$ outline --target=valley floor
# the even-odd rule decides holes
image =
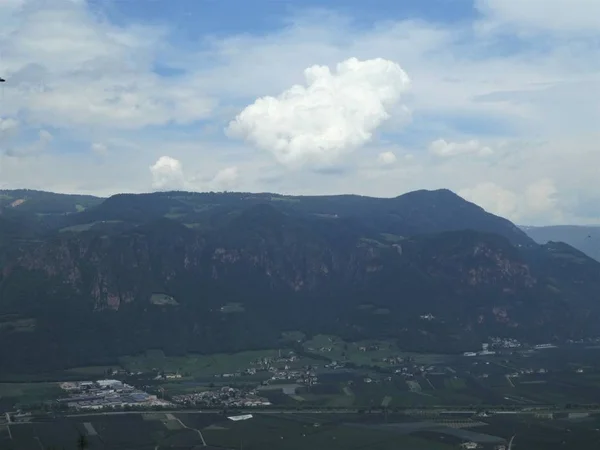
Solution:
[[[523,448],[551,450],[561,448],[595,449],[600,443],[600,415],[592,414],[584,418],[543,419],[532,414],[492,414],[487,417],[472,418],[464,415],[448,413],[444,414],[363,414],[318,412],[256,413],[236,421],[229,419],[236,416],[207,412],[180,411],[168,413],[153,412],[99,413],[58,418],[0,425],[0,448],[8,450],[51,448],[74,448],[79,439],[85,439],[89,449],[108,450],[129,449],[152,450],[187,449],[197,446],[225,449],[264,449],[285,450],[289,449],[340,450],[366,449],[383,450],[402,448],[447,450],[460,448],[461,444],[473,442],[479,449],[500,449],[515,435],[515,443]]]
[[[522,448],[552,449],[556,442],[565,442],[583,449],[600,445],[600,349],[578,345],[539,349],[512,349],[474,356],[454,355],[407,354],[388,342],[345,343],[334,336],[318,336],[298,346],[228,355],[196,355],[169,357],[158,351],[122,358],[119,365],[72,368],[37,382],[12,378],[0,384],[0,449],[70,448],[80,435],[86,436],[91,449],[175,449],[207,444],[216,448],[329,449],[376,449],[406,448],[449,449],[472,441],[484,449],[498,448],[516,434]],[[55,400],[68,395],[58,381],[117,379],[170,403],[164,410],[140,405],[140,411],[67,409]],[[253,414],[249,420],[231,421],[228,416]],[[32,415],[17,414],[18,409]]]

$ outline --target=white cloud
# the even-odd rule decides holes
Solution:
[[[377,162],[382,165],[387,166],[392,165],[397,161],[397,157],[396,156],[392,151],[387,151],[379,154],[377,158]]]
[[[108,149],[106,145],[101,143],[93,143],[90,148],[93,153],[99,156],[104,156],[108,153]]]
[[[181,162],[174,158],[167,156],[161,156],[150,168],[152,179],[152,187],[156,190],[177,190],[186,188],[187,183]]]
[[[228,167],[218,171],[210,182],[209,184],[211,189],[222,191],[230,190],[236,187],[238,183],[239,179],[239,171],[237,167]]]
[[[458,192],[460,196],[472,202],[497,215],[508,218],[517,223],[521,223],[525,220],[540,223],[555,223],[563,218],[558,206],[557,196],[558,192],[552,180],[542,179],[525,186],[524,190],[518,192],[506,188],[492,182],[483,182],[472,188],[463,189]]]
[[[229,125],[227,131],[232,136],[241,138],[261,149],[271,152],[280,163],[293,167],[298,167],[308,163],[331,164],[340,158],[343,154],[360,147],[372,139],[373,134],[384,121],[390,118],[390,111],[401,99],[402,94],[409,88],[410,81],[407,75],[397,63],[382,59],[360,60],[351,58],[338,64],[333,74],[327,66],[312,66],[304,71],[306,86],[296,85],[275,97],[268,96],[260,98],[241,112]]]
[[[150,168],[152,179],[152,188],[159,191],[170,190],[181,190],[204,191],[208,190],[215,191],[225,191],[233,189],[237,186],[240,180],[239,169],[236,165],[220,169],[212,176],[205,176],[201,174],[207,170],[201,171],[192,176],[186,173],[181,161],[175,158],[168,156],[161,156]]]
[[[165,79],[155,74],[152,67],[155,54],[165,36],[164,29],[147,26],[118,26],[92,12],[85,1],[57,0],[46,2],[26,0],[22,9],[14,9],[10,20],[14,26],[7,32],[0,31],[3,68],[6,72],[4,107],[6,111],[22,114],[35,122],[66,128],[90,125],[126,129],[135,129],[147,126],[173,123],[188,124],[209,116],[215,103],[191,77]]]
[[[527,186],[524,195],[526,203],[527,211],[523,211],[523,216],[531,215],[544,214],[549,213],[554,215],[560,211],[556,211],[558,205],[556,197],[558,193],[557,189],[552,180],[547,179],[543,179]]]
[[[433,154],[440,157],[450,157],[464,155],[488,156],[494,153],[491,148],[482,144],[477,140],[470,140],[462,142],[449,142],[443,139],[438,139],[430,144],[429,150]]]
[[[18,130],[19,126],[19,122],[12,118],[4,118],[0,117],[0,139],[7,137],[13,134]]]
[[[505,217],[512,217],[516,219],[515,215],[518,209],[518,197],[515,193],[492,182],[485,182],[474,187],[461,190],[457,193],[462,197],[474,203],[495,214]]]
[[[475,0],[476,7],[485,15],[487,19],[495,22],[500,25],[505,25],[517,27],[530,31],[537,29],[548,31],[568,32],[578,34],[584,32],[590,32],[597,33],[600,28],[600,2],[595,0]]]
[[[16,158],[37,156],[47,148],[50,143],[54,140],[54,136],[46,130],[39,130],[37,139],[33,142],[28,144],[8,146],[4,152],[5,155]]]

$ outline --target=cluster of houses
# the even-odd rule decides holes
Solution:
[[[180,404],[187,405],[211,407],[249,407],[268,406],[272,404],[266,399],[259,396],[257,390],[245,390],[229,387],[222,387],[214,390],[178,395],[173,397],[173,402]]]
[[[490,337],[490,343],[491,347],[496,348],[519,348],[523,345],[516,339],[512,338]]]
[[[292,364],[299,361],[299,359],[294,352],[290,352],[286,355],[281,355],[281,352],[278,357],[265,357],[259,358],[251,363],[251,367],[233,372],[214,375],[215,378],[237,378],[247,376],[252,376],[258,373],[267,373],[271,376],[261,384],[266,385],[279,382],[290,381],[301,384],[311,385],[317,383],[317,377],[315,373],[316,366],[292,367]],[[337,363],[334,362],[325,366],[327,368],[338,368]]]

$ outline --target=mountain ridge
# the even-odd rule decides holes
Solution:
[[[46,220],[56,219],[58,223],[51,226],[69,227],[102,221],[123,221],[138,224],[160,217],[167,216],[186,223],[202,223],[208,214],[213,219],[215,210],[226,214],[235,209],[242,209],[260,203],[273,205],[280,210],[297,214],[309,214],[333,218],[351,218],[360,216],[364,224],[376,228],[381,232],[398,232],[410,235],[419,232],[435,232],[453,229],[465,229],[474,217],[478,223],[478,228],[505,235],[514,242],[523,245],[530,245],[534,241],[508,220],[487,212],[477,205],[463,199],[448,189],[412,191],[395,197],[382,198],[354,195],[297,196],[268,193],[252,193],[234,192],[228,193],[172,191],[137,194],[117,194],[105,199],[97,198],[83,206],[76,202],[82,197],[75,195],[56,194],[61,200],[64,209]],[[0,211],[10,209],[18,211],[28,205],[27,201],[12,208],[7,208],[8,199],[13,202],[23,200],[19,195],[10,195],[8,191],[3,191],[4,205],[0,202]],[[41,211],[28,207],[40,216]],[[452,208],[446,208],[446,204],[452,204]],[[13,191],[19,194],[24,191]]]

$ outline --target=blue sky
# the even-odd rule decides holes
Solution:
[[[600,46],[596,37],[600,24],[600,3],[595,0],[440,0],[381,1],[95,0],[6,0],[0,4],[0,70],[7,79],[0,102],[0,188],[22,187],[103,195],[164,189],[269,191],[303,194],[353,193],[391,197],[415,189],[449,188],[491,211],[521,223],[596,223],[600,214],[591,207],[600,194],[596,181],[600,155],[597,125],[600,120]]]
[[[419,19],[431,22],[448,23],[468,21],[478,16],[478,12],[471,0],[436,0],[426,1],[410,0],[406,1],[376,0],[367,2],[354,0],[331,0],[326,2],[314,0],[293,1],[279,0],[258,0],[243,2],[236,0],[173,0],[168,8],[162,0],[95,0],[90,4],[108,13],[113,20],[127,22],[131,20],[158,22],[168,21],[177,23],[179,32],[186,38],[201,38],[204,34],[226,35],[242,33],[265,34],[282,27],[295,14],[308,9],[328,9],[351,17],[359,23],[367,27],[378,21],[385,20]]]

